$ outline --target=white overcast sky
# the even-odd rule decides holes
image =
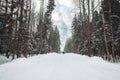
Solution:
[[[55,26],[56,24],[60,32],[61,46],[61,47],[62,52],[65,44],[66,39],[70,37],[71,35],[71,26],[72,20],[74,13],[75,5],[73,4],[73,0],[55,0],[55,4],[56,4],[55,10],[54,10],[52,15],[52,19],[54,23]],[[40,2],[39,1],[41,0],[34,0],[36,3],[36,11],[39,11]]]
[[[71,26],[73,15],[73,13],[74,15],[73,10],[75,7],[72,0],[55,0],[56,6],[55,10],[53,12],[53,20],[58,27],[59,31],[60,31],[61,41],[62,45],[61,43],[61,49],[63,50],[65,43],[66,39],[70,37],[71,35]]]

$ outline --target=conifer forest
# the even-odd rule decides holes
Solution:
[[[0,0],[0,80],[120,80],[120,0]]]
[[[119,62],[120,60],[120,0],[73,0],[73,4],[77,7],[74,9],[73,15],[74,13],[73,18],[71,23],[70,30],[72,35],[68,38],[67,39],[64,46],[62,46],[64,50],[61,50],[61,45],[64,41],[61,41],[61,37],[59,27],[52,19],[55,15],[53,15],[53,13],[57,6],[55,0],[39,0],[39,7],[35,4],[34,0],[0,0],[0,56],[3,55],[7,57],[7,58],[12,57],[12,59],[23,57],[27,58],[29,56],[41,54],[47,54],[53,52],[55,52],[59,54],[64,53],[71,53],[90,56],[88,57],[97,56],[102,58],[105,60],[113,62]],[[38,9],[40,10],[36,11],[36,7],[40,8]]]

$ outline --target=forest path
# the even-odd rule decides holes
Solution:
[[[0,66],[0,80],[119,80],[120,78],[120,64],[117,64],[109,63],[98,57],[93,57],[91,58],[87,56],[84,56],[70,53],[62,54],[50,53],[52,54],[47,54],[35,56],[28,58],[21,58],[14,60],[11,62],[1,65]]]

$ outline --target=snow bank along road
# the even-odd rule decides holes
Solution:
[[[100,58],[96,57],[92,57],[92,58],[85,56],[74,54],[69,54],[71,53],[65,54],[60,54],[53,53],[45,55],[40,55],[32,57],[26,59],[24,58],[20,58],[8,63],[1,65],[0,66],[0,80],[120,80],[120,64],[117,64],[109,63],[105,61]]]

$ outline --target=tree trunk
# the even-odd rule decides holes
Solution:
[[[109,13],[110,25],[111,31],[112,43],[112,52],[113,62],[115,62],[115,55],[114,50],[115,52],[114,47],[114,40],[113,29],[112,25],[111,12],[111,2],[109,0]]]
[[[102,8],[102,15],[103,27],[103,32],[104,40],[105,50],[107,54],[107,58],[110,59],[109,54],[108,43],[107,45],[108,42],[107,41],[106,32],[105,25],[104,12]],[[101,0],[101,2],[102,2],[102,1]]]

